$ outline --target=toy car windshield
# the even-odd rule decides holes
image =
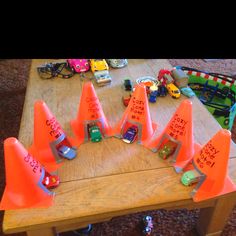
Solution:
[[[74,149],[64,145],[63,144],[60,148],[59,146],[58,153],[58,154],[64,158],[71,160],[75,158],[76,156],[76,151]]]
[[[136,126],[133,126],[129,128],[128,129],[124,135],[123,137],[123,141],[127,143],[130,143],[134,142],[135,138],[136,140],[138,130]]]

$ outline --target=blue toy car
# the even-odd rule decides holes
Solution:
[[[130,144],[130,143],[135,142],[133,141],[137,138],[138,130],[137,126],[136,126],[132,125],[134,126],[129,127],[123,136],[123,141]]]
[[[157,98],[158,93],[157,89],[156,91],[151,92],[149,96],[149,102],[155,103]]]
[[[59,146],[58,153],[59,155],[64,158],[71,160],[75,158],[76,156],[76,151],[74,149],[64,145],[63,144],[60,148]]]
[[[190,87],[182,87],[184,88],[180,88],[181,93],[186,96],[188,97],[192,97],[196,95],[195,94]]]

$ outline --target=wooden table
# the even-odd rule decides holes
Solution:
[[[78,155],[73,161],[65,161],[64,165],[57,171],[61,179],[61,183],[56,190],[55,203],[51,208],[12,210],[5,211],[3,229],[5,233],[13,233],[27,231],[28,235],[52,235],[56,232],[62,232],[83,227],[89,223],[94,223],[108,220],[113,217],[143,211],[156,209],[201,208],[200,216],[197,228],[200,235],[219,235],[224,226],[228,216],[236,202],[236,193],[231,193],[212,200],[194,203],[189,195],[193,187],[185,187],[180,182],[181,174],[177,174],[171,166],[166,162],[157,158],[157,154],[136,143],[129,145],[116,138],[108,138],[99,143],[87,143],[79,146]],[[29,78],[19,136],[19,140],[27,147],[31,145],[33,137],[33,107],[36,100],[43,99],[69,136],[73,135],[69,124],[69,120],[76,118],[82,85],[81,77],[77,75],[68,80],[57,78],[45,81],[39,78],[36,69],[38,65],[54,60],[33,60]],[[125,109],[120,98],[126,93],[122,88],[123,78],[128,76],[134,81],[141,76],[148,75],[155,76],[161,68],[172,68],[167,60],[130,60],[127,67],[120,69],[109,69],[113,79],[112,84],[104,87],[98,87],[93,80],[94,86],[103,108],[104,112],[113,127],[122,116]],[[203,145],[220,129],[219,125],[197,98],[193,98],[193,112],[194,134],[195,141]],[[156,104],[149,104],[152,120],[159,124],[156,135],[163,129],[184,97],[176,100],[168,96],[157,100]],[[229,172],[231,177],[236,183],[236,148],[232,142],[230,155]],[[92,76],[89,71],[88,77]]]

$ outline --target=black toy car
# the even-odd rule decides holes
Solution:
[[[163,97],[167,95],[167,89],[164,85],[160,85],[158,88],[158,96]]]
[[[124,86],[126,91],[132,91],[132,86],[133,88],[131,80],[127,78],[127,79],[124,80]]]

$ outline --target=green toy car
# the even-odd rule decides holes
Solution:
[[[182,175],[181,180],[182,184],[186,186],[189,186],[195,183],[199,182],[201,176],[202,176],[199,172],[194,169],[195,170],[191,170],[187,171]]]
[[[177,143],[174,142],[170,140],[168,140],[164,145],[163,147],[159,149],[158,154],[159,157],[165,160],[166,159],[174,153],[177,147]]]
[[[90,138],[92,142],[97,142],[101,141],[102,137],[101,131],[100,130],[98,126],[94,125],[90,127],[89,128],[89,132]]]

